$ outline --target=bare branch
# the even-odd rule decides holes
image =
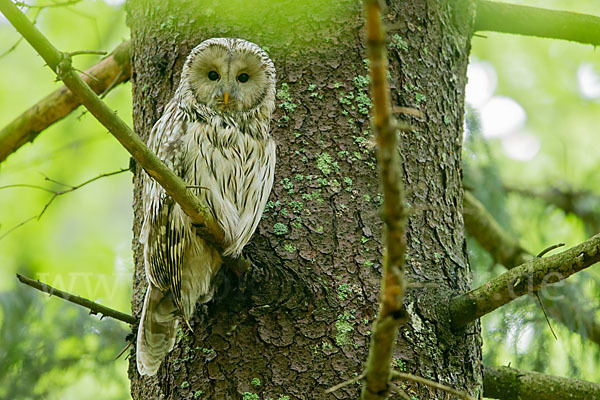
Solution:
[[[600,385],[589,382],[544,374],[538,372],[519,370],[507,367],[497,367],[485,366],[484,369],[483,395],[487,398],[506,400],[520,399],[523,400],[553,400],[576,399],[596,399],[600,398]]]
[[[383,194],[382,218],[384,223],[385,252],[383,262],[383,274],[381,284],[381,306],[373,328],[365,373],[365,381],[361,395],[362,400],[376,400],[386,398],[390,389],[389,382],[393,349],[399,325],[405,321],[407,315],[402,304],[406,286],[404,275],[404,266],[406,247],[405,231],[407,215],[402,184],[402,176],[398,150],[397,127],[391,114],[390,95],[387,79],[388,69],[384,29],[382,25],[380,4],[379,0],[365,0],[367,27],[367,43],[370,62],[371,92],[373,100],[373,118],[372,123],[378,146],[377,155]]]
[[[475,31],[492,31],[547,38],[567,40],[596,46],[600,45],[600,17],[572,12],[561,11],[504,3],[495,1],[477,0],[477,12],[475,24]]]
[[[11,188],[28,188],[40,190],[53,194],[38,215],[31,217],[11,228],[6,232],[0,236],[0,241],[9,234],[18,228],[35,219],[39,220],[57,197],[74,191],[82,187],[99,179],[120,174],[129,170],[127,167],[113,172],[102,174],[87,180],[77,185],[73,186],[66,185],[56,181],[47,177],[44,179],[63,186],[67,186],[67,189],[59,191],[55,191],[41,186],[24,184],[17,184],[2,186],[1,185],[0,190]]]
[[[102,123],[144,169],[147,173],[159,183],[164,189],[181,207],[197,226],[205,226],[208,234],[207,239],[219,249],[225,235],[206,205],[200,203],[197,197],[186,188],[186,183],[169,169],[115,113],[102,102],[94,92],[71,67],[71,58],[68,54],[58,51],[47,39],[10,0],[0,0],[0,10],[13,25],[35,49],[69,89],[79,97],[82,103],[100,123]]]
[[[47,293],[51,296],[55,296],[86,308],[90,310],[90,314],[99,314],[103,317],[109,317],[132,325],[137,323],[137,319],[132,316],[99,304],[88,299],[59,290],[39,281],[33,280],[17,273],[16,276],[20,282],[43,292]]]
[[[393,371],[391,376],[394,378],[402,379],[411,381],[427,386],[449,393],[454,395],[464,400],[475,400],[475,398],[464,392],[454,389],[450,387],[428,379],[414,375],[410,374]]]
[[[64,85],[43,99],[19,116],[0,131],[0,162],[4,161],[7,157],[28,142],[32,141],[44,130],[54,123],[68,115],[81,104],[80,99],[68,89]],[[106,93],[120,83],[127,81],[131,75],[130,42],[126,41],[120,44],[109,56],[87,70],[82,75],[83,80],[87,82],[95,93]]]
[[[453,328],[457,329],[506,304],[525,294],[531,294],[545,286],[567,278],[573,274],[582,270],[600,261],[600,234],[576,246],[561,253],[544,258],[533,259],[491,280],[480,287],[469,292],[455,297],[450,301],[450,307]]]

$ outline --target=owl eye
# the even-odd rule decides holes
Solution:
[[[244,83],[248,81],[249,79],[249,75],[245,73],[241,73],[237,78],[239,82]]]
[[[210,71],[208,74],[208,78],[213,81],[214,81],[218,80],[220,76],[219,75],[216,71]]]

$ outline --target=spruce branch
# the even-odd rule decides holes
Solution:
[[[596,46],[600,45],[600,17],[572,12],[553,10],[505,3],[496,1],[478,0],[475,24],[475,31],[492,31],[515,34],[572,41]]]
[[[554,400],[577,399],[600,399],[600,385],[585,381],[543,374],[537,372],[520,370],[507,367],[499,367],[485,366],[483,376],[483,395],[487,398],[506,400],[520,399],[525,400]]]
[[[463,215],[467,232],[488,252],[495,262],[502,264],[506,269],[512,269],[535,257],[530,253],[521,246],[516,239],[503,229],[489,212],[485,208],[468,190],[463,197]],[[553,304],[542,298],[544,308],[552,318],[562,323],[569,329],[600,345],[600,325],[591,314],[582,312],[575,303],[562,301]],[[565,281],[561,293],[567,293],[569,282]]]
[[[78,296],[69,293],[52,287],[38,280],[34,280],[19,274],[16,274],[17,279],[22,283],[48,294],[51,296],[55,296],[67,301],[77,304],[90,310],[90,314],[94,315],[99,314],[103,317],[109,317],[132,325],[137,323],[137,319],[132,316],[102,305],[85,298]]]
[[[80,99],[67,88],[63,86],[41,100],[17,117],[0,131],[0,163],[26,143],[31,142],[44,130],[69,114],[81,104]],[[126,41],[117,46],[110,55],[81,74],[82,79],[98,94],[106,94],[119,84],[128,80],[131,75],[130,41]]]
[[[572,214],[580,218],[584,223],[589,234],[594,234],[600,231],[600,196],[588,190],[573,190],[569,188],[551,187],[543,190],[513,186],[509,185],[504,185],[504,189],[509,192],[515,193],[525,197],[539,199],[562,210],[568,214]]]
[[[476,238],[481,245],[492,257],[497,262],[510,269],[522,264],[535,257],[517,243],[519,242],[505,231],[486,209],[484,205],[476,199],[471,192],[465,190],[463,201],[463,215],[466,229],[469,234]]]
[[[531,294],[550,284],[563,280],[576,273],[600,261],[600,234],[599,234],[578,245],[560,253],[544,258],[535,258],[489,281],[480,287],[455,297],[449,302],[453,328],[457,329],[506,304],[525,294]]]
[[[34,48],[69,89],[79,97],[82,103],[100,123],[102,123],[144,169],[147,173],[159,183],[164,189],[181,207],[196,225],[205,227],[209,240],[217,246],[221,244],[224,236],[223,232],[206,205],[201,204],[196,197],[186,187],[186,183],[169,169],[115,113],[102,102],[94,92],[71,67],[71,57],[66,53],[58,51],[47,39],[10,0],[0,0],[0,11]]]
[[[361,400],[374,400],[385,399],[390,389],[391,363],[393,349],[399,325],[405,321],[407,315],[402,304],[406,286],[404,275],[404,261],[406,249],[405,233],[407,214],[403,192],[401,167],[398,152],[397,126],[392,117],[391,110],[390,93],[387,80],[387,59],[384,29],[382,25],[380,4],[378,0],[365,0],[367,27],[367,43],[370,62],[371,92],[373,103],[372,126],[378,144],[377,155],[383,194],[382,217],[384,224],[384,240],[385,252],[383,262],[383,273],[380,292],[381,304],[373,329],[365,372],[365,380],[361,394]]]

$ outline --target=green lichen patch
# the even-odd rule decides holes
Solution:
[[[339,299],[342,300],[346,300],[351,292],[352,294],[352,289],[350,285],[346,283],[343,283],[338,286],[337,294]]]
[[[343,314],[338,315],[337,319],[335,323],[336,332],[335,337],[335,341],[338,346],[342,346],[351,344],[351,332],[354,331],[354,326],[355,322],[353,320],[354,318],[352,314],[348,312],[344,312]]]
[[[396,34],[392,35],[389,47],[393,49],[405,51],[408,51],[408,44],[399,34]]]
[[[334,171],[339,171],[339,166],[337,162],[333,160],[330,154],[325,151],[318,156],[317,161],[317,168],[325,175],[330,175]]]
[[[286,225],[278,222],[279,223],[275,223],[273,227],[274,233],[279,236],[285,235],[288,231],[288,229]]]

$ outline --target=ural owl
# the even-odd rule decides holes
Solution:
[[[238,256],[258,225],[272,186],[275,161],[275,144],[269,133],[269,125],[275,102],[275,68],[267,54],[255,44],[240,39],[214,38],[203,42],[192,50],[183,67],[179,86],[164,112],[151,131],[148,146],[188,184],[202,202],[208,206],[225,235],[223,256]],[[221,255],[197,235],[191,220],[154,180],[144,174],[142,196],[145,215],[140,235],[148,284],[137,337],[137,367],[141,375],[155,375],[164,357],[174,346],[179,314],[187,324],[195,312],[196,302],[209,302],[215,289],[210,282],[222,264]]]

